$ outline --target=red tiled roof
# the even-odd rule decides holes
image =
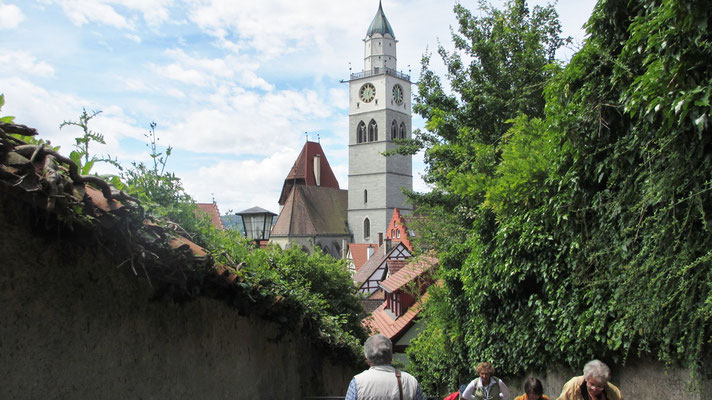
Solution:
[[[373,274],[383,263],[390,256],[397,251],[400,253],[406,247],[401,243],[396,243],[385,255],[380,251],[376,251],[366,263],[354,274],[353,279],[357,286],[359,286],[368,280]]]
[[[284,205],[291,190],[294,185],[317,186],[314,171],[314,157],[319,155],[320,175],[320,186],[339,189],[339,184],[329,164],[325,154],[319,143],[307,141],[301,151],[292,168],[285,179],[279,200],[279,205]]]
[[[349,243],[349,249],[351,253],[351,257],[356,271],[359,271],[364,264],[368,261],[368,249],[369,247],[374,249],[374,254],[376,254],[378,250],[378,244],[358,243]]]
[[[416,278],[422,275],[438,263],[438,259],[431,256],[423,255],[413,262],[409,263],[397,272],[391,275],[386,279],[380,283],[380,286],[390,293],[391,293],[399,289]]]
[[[212,224],[217,228],[223,230],[224,226],[220,217],[219,211],[216,203],[196,203],[198,209],[198,213],[205,213],[210,219]]]
[[[394,320],[389,313],[385,310],[386,302],[377,308],[371,315],[362,321],[362,325],[374,333],[380,333],[394,341],[405,333],[410,327],[422,309],[422,303],[427,300],[428,294],[426,293],[402,315]]]
[[[394,274],[401,270],[405,265],[406,267],[407,261],[405,260],[387,260],[387,265],[389,272],[390,275]]]

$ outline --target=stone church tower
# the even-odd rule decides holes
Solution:
[[[398,147],[393,140],[397,138],[411,138],[411,87],[410,76],[397,72],[395,36],[379,1],[379,8],[365,36],[364,71],[351,74],[349,82],[349,163],[348,186],[348,223],[355,243],[377,243],[379,232],[384,234],[395,207],[408,214],[412,207],[405,204],[406,197],[402,192],[402,187],[412,191],[412,157],[399,155],[386,157],[381,153]]]

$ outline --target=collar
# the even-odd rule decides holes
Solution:
[[[491,376],[490,379],[489,384],[486,386],[489,387],[497,383],[499,379],[494,376]],[[481,378],[478,377],[477,385],[482,386],[480,387],[485,387],[483,383],[482,382]]]
[[[395,367],[389,364],[386,364],[382,365],[372,366],[368,369],[372,370],[390,372],[395,372]]]

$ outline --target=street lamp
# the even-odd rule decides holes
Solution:
[[[269,238],[273,219],[276,214],[259,207],[253,207],[237,213],[235,214],[241,216],[241,217],[245,234],[248,238],[253,240],[261,247],[266,244]]]

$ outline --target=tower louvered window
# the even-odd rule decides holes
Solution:
[[[394,120],[393,119],[391,126],[391,140],[397,139],[398,137],[398,133],[397,122]]]
[[[366,131],[366,127],[365,123],[362,121],[358,124],[357,131],[357,143],[361,143],[366,142],[367,136]]]
[[[406,131],[405,124],[403,123],[401,123],[400,128],[400,137],[401,139],[405,139],[406,137]]]
[[[369,124],[368,129],[368,141],[370,142],[374,141],[378,141],[378,130],[376,121],[372,119]]]

